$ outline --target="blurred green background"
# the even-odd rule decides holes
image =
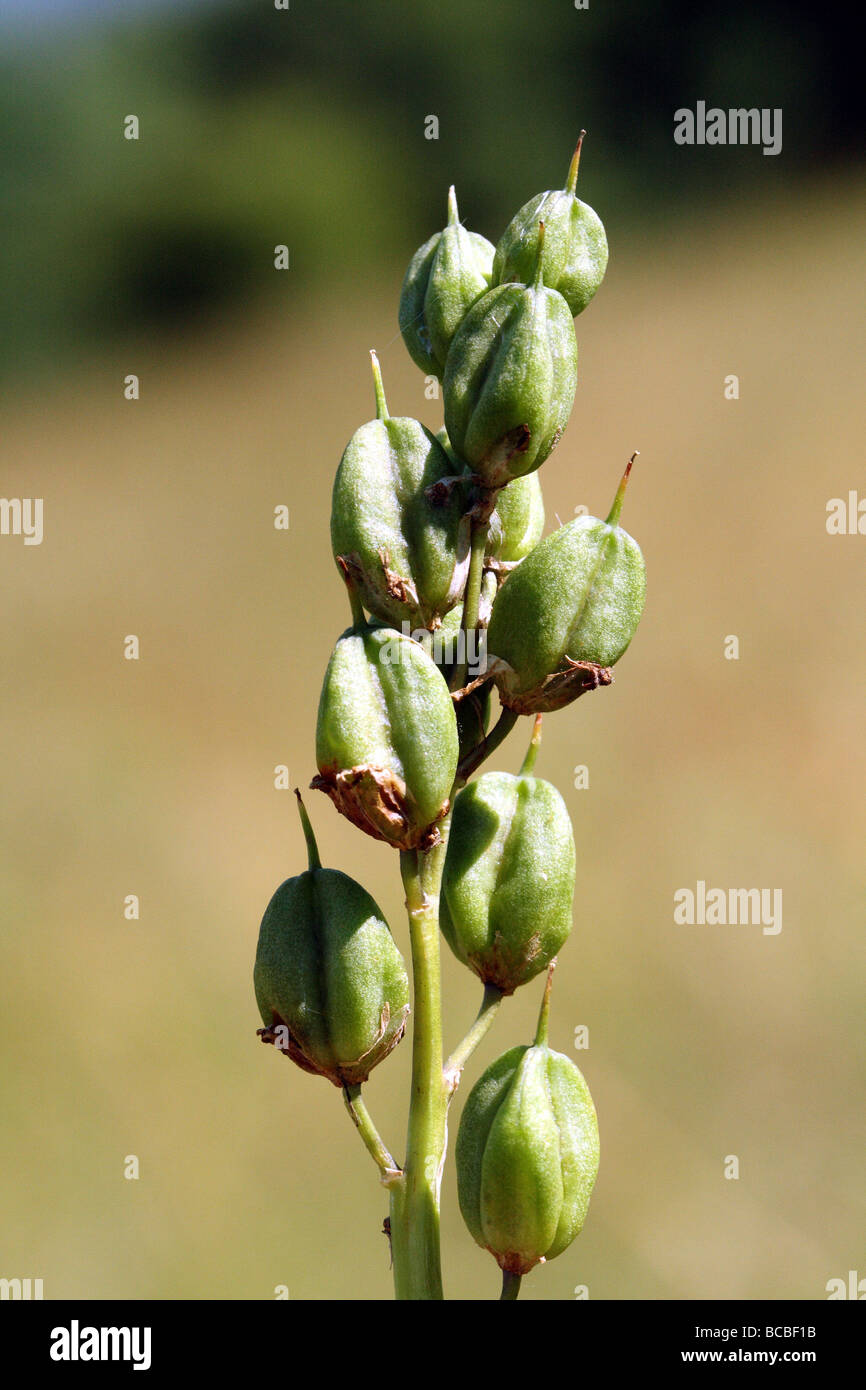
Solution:
[[[11,7],[2,30],[0,193],[3,207],[0,494],[45,499],[44,543],[0,536],[3,942],[0,1276],[43,1278],[46,1297],[267,1298],[283,1283],[293,1298],[388,1298],[386,1200],[335,1090],[259,1046],[251,977],[258,923],[273,888],[304,861],[291,793],[273,789],[275,765],[308,782],[319,685],[332,642],[349,617],[327,543],[331,479],[348,436],[374,409],[366,350],[378,348],[392,411],[442,423],[396,332],[399,286],[411,251],[443,223],[447,185],[455,181],[464,220],[493,239],[528,196],[562,182],[578,128],[588,128],[579,190],[606,221],[612,256],[604,287],[577,324],[582,374],[570,430],[542,473],[549,524],[608,506],[626,457],[641,449],[624,517],[648,559],[648,610],[614,685],[547,719],[538,772],[559,784],[574,819],[579,864],[574,933],[557,972],[551,1043],[582,1066],[599,1110],[603,1162],[586,1229],[567,1253],[526,1280],[522,1298],[568,1299],[584,1284],[593,1298],[823,1298],[828,1279],[866,1270],[864,1203],[864,644],[860,611],[866,538],[826,534],[826,502],[860,486],[866,196],[854,127],[856,90],[840,80],[851,36],[809,6],[599,5],[315,3],[293,0],[289,12],[254,3],[101,6]],[[697,102],[784,108],[784,152],[674,145],[673,111]],[[362,879],[408,949],[395,857],[308,795],[325,860]],[[674,926],[673,894],[696,884],[783,889],[784,928]],[[462,1228],[450,1164],[443,1189],[445,1291],[453,1298],[496,1296],[496,1268]],[[371,1078],[368,1102],[388,1143],[401,1151],[410,1060],[407,1042]],[[541,983],[508,1001],[465,1079],[532,1030]],[[479,1002],[473,980],[445,953],[446,1043],[457,1043]],[[527,722],[497,756],[497,766],[518,765]],[[140,894],[141,920],[124,920],[124,897]],[[123,639],[138,634],[142,659],[123,660]],[[122,139],[128,113],[140,116],[140,140]],[[271,524],[278,503],[291,508],[288,533]],[[291,270],[272,267],[278,243],[290,246]],[[140,376],[141,399],[123,399],[127,374]],[[139,1156],[140,1180],[123,1178],[128,1154]],[[724,659],[727,635],[739,636],[740,660]],[[589,1027],[590,1049],[573,1050],[577,1026]],[[427,115],[439,116],[439,140],[423,138]],[[723,1178],[729,1154],[740,1158],[740,1180]]]

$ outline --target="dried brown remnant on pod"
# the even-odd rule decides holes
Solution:
[[[445,800],[433,824],[420,828],[413,823],[408,802],[406,784],[388,769],[371,765],[362,765],[343,770],[325,768],[311,780],[310,787],[324,792],[331,798],[339,812],[366,833],[401,850],[429,850],[442,839],[437,824],[447,813],[451,802]]]

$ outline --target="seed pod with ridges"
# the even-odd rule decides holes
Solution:
[[[301,804],[301,813],[309,850],[309,869],[285,881],[275,892],[265,912],[260,929],[254,974],[256,999],[264,1025],[259,1036],[272,1043],[306,1071],[326,1077],[338,1086],[361,1083],[401,1039],[409,1009],[408,978],[403,960],[378,905],[358,883],[340,871],[321,867],[309,822]]]
[[[350,629],[339,638],[328,666],[319,703],[316,750],[319,773],[311,785],[329,794],[340,812],[370,835],[401,849],[428,848],[440,839],[437,823],[447,812],[458,758],[457,726],[452,699],[441,673],[419,643],[389,627],[363,626]]]
[[[554,450],[569,420],[577,382],[577,345],[571,313],[563,297],[543,284],[540,256],[537,274],[531,286],[508,284],[491,289],[473,305],[455,336],[448,356],[443,384],[445,426],[454,452],[493,489],[536,470]]]
[[[618,525],[619,517],[633,457],[627,467],[608,519],[581,516],[546,537],[505,581],[495,601],[488,631],[489,670],[496,682],[503,705],[524,714],[561,708],[588,690],[612,683],[611,667],[620,659],[634,636],[644,607],[646,583],[645,566],[638,543]]]
[[[356,589],[363,605],[380,621],[396,626],[408,621],[411,628],[435,628],[458,600],[464,588],[469,560],[469,521],[463,517],[466,488],[436,485],[454,473],[450,459],[431,432],[413,418],[389,416],[378,361],[372,353],[378,418],[359,427],[346,447],[333,485],[331,536],[334,558]]]
[[[515,281],[529,285],[534,275],[538,254],[538,224],[543,220],[545,228],[542,267],[545,285],[560,292],[574,317],[583,311],[596,292],[604,276],[608,261],[608,246],[604,226],[595,211],[575,196],[580,153],[584,132],[581,136],[571,164],[565,189],[538,194],[522,207],[512,220],[498,244],[493,269],[493,284],[503,284]]]
[[[514,480],[496,494],[496,505],[489,519],[486,552],[486,558],[496,562],[495,568],[502,572],[524,559],[540,540],[545,525],[545,510],[540,480],[537,471]],[[464,465],[452,449],[445,427],[437,431],[436,438],[450,459],[454,473],[458,474],[464,470]]]
[[[399,308],[399,325],[408,353],[423,372],[441,379],[452,339],[470,307],[490,286],[494,251],[492,244],[479,234],[470,232],[460,224],[455,192],[452,186],[448,198],[448,225],[420,247],[411,260],[402,287]]]
[[[548,983],[536,1040],[532,1047],[518,1046],[508,1051],[487,1069],[469,1095],[461,1119],[455,1148],[460,1209],[470,1232],[478,1244],[491,1252],[506,1275],[521,1277],[541,1261],[548,1261],[564,1251],[583,1228],[598,1169],[599,1145],[596,1112],[586,1083],[572,1060],[547,1046]]]
[[[571,931],[575,872],[575,848],[570,819],[563,798],[553,784],[525,773],[516,777],[504,772],[487,772],[466,787],[456,796],[444,873],[440,914],[441,931],[455,955],[485,982],[509,994],[548,967]]]
[[[522,477],[516,478],[497,494],[496,506],[490,518],[486,551],[487,557],[497,562],[495,567],[501,572],[523,561],[540,541],[545,523],[545,512],[540,480],[537,471]]]

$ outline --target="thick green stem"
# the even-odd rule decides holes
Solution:
[[[444,1071],[445,1081],[451,1096],[457,1088],[462,1071],[474,1051],[489,1030],[504,997],[502,991],[495,986],[488,983],[485,987],[481,1006],[474,1024],[460,1044],[451,1054],[445,1064]]]
[[[439,924],[438,919],[439,895],[448,831],[447,820],[440,825],[442,840],[428,852],[403,851],[400,858],[408,912],[414,982],[412,1084],[406,1154],[402,1181],[392,1189],[390,1221],[395,1291],[397,1299],[438,1300],[443,1298],[440,1256],[439,1196],[447,1136],[447,1092],[442,1073],[442,1035]]]
[[[343,1088],[345,1102],[350,1115],[361,1136],[363,1142],[379,1168],[382,1182],[389,1187],[399,1182],[401,1177],[400,1169],[382,1141],[363,1100],[360,1084],[346,1084]]]

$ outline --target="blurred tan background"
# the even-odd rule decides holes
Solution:
[[[379,350],[391,411],[442,423],[395,329],[400,282],[411,251],[440,225],[447,182],[439,176],[423,218],[403,191],[455,148],[455,133],[425,146],[422,116],[441,107],[427,89],[392,164],[356,139],[350,176],[321,137],[327,197],[304,179],[318,113],[291,127],[299,90],[286,83],[286,119],[298,154],[269,161],[269,137],[225,115],[248,188],[286,179],[300,206],[343,208],[327,244],[351,246],[335,275],[271,270],[274,243],[294,245],[291,222],[261,214],[259,282],[142,324],[93,308],[95,329],[53,353],[38,344],[49,318],[31,315],[27,363],[8,356],[0,461],[3,497],[44,497],[44,543],[0,537],[3,960],[0,1276],[43,1278],[46,1298],[269,1298],[284,1283],[293,1298],[389,1298],[385,1195],[334,1089],[261,1047],[251,977],[259,919],[275,886],[305,863],[291,792],[274,790],[274,766],[288,764],[292,785],[310,781],[318,687],[334,639],[349,619],[327,540],[331,480],[349,434],[374,412],[367,349]],[[569,431],[542,473],[549,530],[583,504],[605,515],[627,455],[641,449],[622,520],[643,546],[649,572],[647,614],[612,686],[547,719],[538,772],[560,786],[573,817],[579,858],[574,930],[557,973],[551,1042],[584,1070],[599,1111],[603,1161],[586,1228],[569,1252],[525,1280],[521,1298],[569,1299],[584,1284],[593,1298],[824,1298],[827,1280],[866,1268],[864,1205],[864,642],[861,611],[866,537],[827,535],[826,502],[860,487],[866,197],[856,164],[788,159],[781,175],[757,150],[724,151],[731,176],[709,196],[693,150],[679,172],[665,146],[669,204],[644,218],[586,147],[580,190],[607,223],[612,263],[597,298],[577,323],[582,373]],[[494,197],[457,189],[468,225],[496,240],[511,210],[564,173],[580,112],[550,101],[542,119],[557,148],[539,150],[524,128],[519,158],[500,140],[462,128]],[[357,876],[378,900],[408,954],[396,858],[307,795],[325,861]],[[784,927],[674,925],[673,894],[702,878],[709,886],[782,888]],[[496,1268],[463,1229],[450,1162],[443,1190],[444,1270],[448,1297],[497,1296]],[[368,1103],[387,1143],[402,1153],[410,1055],[408,1040],[371,1078]],[[541,983],[509,1000],[469,1068],[452,1116],[452,1139],[464,1095],[489,1060],[532,1033]],[[478,1007],[475,982],[444,950],[446,1045],[456,1044]],[[518,767],[528,720],[496,755],[495,766]],[[469,100],[453,76],[441,120]],[[123,377],[140,376],[141,400],[124,400]],[[123,660],[125,635],[140,637],[140,661]],[[273,529],[274,506],[290,507],[290,531]],[[125,895],[140,895],[140,921],[124,919]],[[740,399],[724,399],[725,376],[739,376]],[[740,1179],[724,1179],[726,1155],[739,1157]],[[589,1027],[590,1049],[574,1051],[577,1026]],[[578,764],[589,767],[589,789],[573,787]],[[723,655],[730,634],[740,638],[739,661]],[[139,1157],[140,1179],[123,1178],[130,1154]],[[202,167],[222,149],[201,139]]]

